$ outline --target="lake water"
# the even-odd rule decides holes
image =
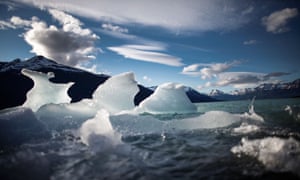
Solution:
[[[251,110],[251,100],[245,101],[202,103],[197,104],[198,113],[190,114],[152,115],[147,114],[139,115],[120,115],[109,118],[113,129],[121,137],[121,142],[116,145],[111,145],[106,138],[96,143],[97,151],[83,144],[77,134],[78,128],[61,127],[62,131],[51,131],[51,138],[44,141],[30,142],[8,150],[1,150],[0,159],[0,175],[1,179],[100,179],[247,179],[272,179],[276,178],[295,179],[300,178],[300,99],[277,99],[273,100],[257,100],[253,103],[254,111],[249,113],[249,106]]]

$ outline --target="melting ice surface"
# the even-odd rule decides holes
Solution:
[[[254,101],[251,102],[247,112],[248,101],[244,107],[237,102],[217,102],[226,108],[220,110],[217,105],[205,103],[194,105],[187,97],[182,86],[174,83],[167,83],[159,86],[153,94],[142,102],[138,107],[134,107],[133,99],[138,91],[137,84],[132,73],[126,73],[114,76],[98,87],[93,94],[93,99],[85,99],[76,103],[69,103],[67,91],[71,84],[55,84],[48,81],[53,74],[44,74],[31,71],[23,70],[26,75],[34,80],[35,86],[27,95],[27,100],[24,106],[32,108],[34,113],[26,108],[20,110],[10,109],[0,112],[0,123],[5,124],[9,122],[18,123],[23,113],[28,117],[33,117],[34,123],[42,127],[40,132],[33,134],[27,132],[26,136],[33,136],[33,138],[24,138],[25,143],[46,132],[45,138],[52,134],[52,138],[41,143],[25,145],[21,148],[21,162],[31,162],[33,158],[38,160],[37,164],[44,161],[52,175],[36,179],[83,179],[87,177],[94,179],[101,179],[101,177],[115,179],[122,177],[126,179],[154,179],[158,177],[165,179],[176,177],[191,179],[200,178],[212,178],[221,179],[220,174],[230,179],[232,175],[237,175],[236,179],[243,178],[243,172],[240,167],[245,168],[243,162],[234,162],[236,156],[243,158],[243,154],[253,157],[268,170],[298,173],[296,169],[299,168],[299,142],[297,138],[282,138],[274,137],[278,132],[273,130],[268,117],[277,118],[276,114],[262,114],[262,107],[257,108],[259,113],[254,111]],[[14,166],[20,156],[18,152],[9,160],[0,159],[0,165],[7,164]],[[14,127],[10,125],[7,138],[21,134],[19,127],[14,134]],[[279,111],[290,117],[294,117],[296,110],[292,109],[292,113],[286,113],[282,107]],[[119,154],[114,149],[125,146],[130,148]],[[227,108],[226,104],[233,104],[237,111]],[[201,112],[204,106],[210,106],[214,107]],[[254,137],[252,141],[245,138],[245,136]],[[269,126],[271,130],[265,131],[265,126]],[[256,169],[257,163],[251,162]],[[27,130],[33,127],[20,128]],[[12,167],[12,175],[16,171]],[[261,133],[264,137],[257,137]],[[26,147],[29,151],[22,151]],[[51,169],[49,164],[54,165]],[[281,136],[290,136],[285,134]]]
[[[231,151],[236,154],[245,154],[252,157],[256,158],[265,165],[265,167],[271,170],[276,171],[292,171],[300,175],[299,168],[300,170],[300,144],[296,139],[292,138],[285,139],[276,137],[267,137],[267,138],[251,140],[244,138],[241,141],[241,145],[234,146]]]
[[[33,71],[26,69],[22,69],[22,74],[30,78],[34,81],[34,86],[27,94],[27,100],[22,106],[31,108],[33,111],[37,111],[42,105],[52,103],[58,104],[61,103],[70,103],[72,99],[68,96],[67,92],[69,88],[74,84],[72,83],[62,84],[58,84],[50,82],[49,79],[54,77],[54,73],[48,72],[50,73],[46,74],[39,72]]]
[[[154,93],[149,97],[140,103],[139,107],[136,110],[139,112],[146,112],[154,114],[162,114],[183,113],[187,113],[196,112],[196,106],[192,103],[191,102],[187,96],[184,90],[184,86],[179,84],[173,83],[166,83],[157,87]]]
[[[93,95],[93,101],[98,109],[104,108],[105,109],[112,113],[117,113],[124,110],[130,110],[134,108],[135,107],[134,102],[134,98],[137,93],[138,93],[139,89],[137,85],[137,83],[134,78],[134,74],[132,73],[122,73],[124,74],[117,75],[110,78],[102,85],[99,86],[96,90]]]

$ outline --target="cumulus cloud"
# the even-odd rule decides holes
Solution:
[[[258,43],[258,41],[256,40],[247,40],[249,41],[244,41],[243,44],[246,45],[253,45]]]
[[[108,49],[117,53],[120,55],[125,56],[123,57],[128,58],[136,60],[149,62],[162,64],[170,66],[182,66],[183,64],[180,58],[167,54],[160,52],[166,50],[165,47],[156,45],[157,46],[150,45],[145,44],[147,45],[142,44],[144,45],[126,45],[114,47],[108,47]]]
[[[31,53],[32,52],[38,55],[42,55],[63,64],[74,66],[84,61],[94,59],[96,54],[98,50],[95,46],[95,41],[100,38],[89,29],[82,28],[82,23],[77,19],[70,15],[58,10],[50,9],[49,12],[55,20],[56,20],[60,23],[62,27],[60,28],[53,25],[48,26],[45,22],[40,20],[36,17],[32,17],[31,20],[26,20],[19,17],[13,16],[10,20],[5,26],[9,28],[24,28],[25,32],[23,35],[24,40],[32,47]]]
[[[104,24],[103,23],[101,27],[105,30],[116,32],[121,33],[128,33],[128,29],[127,28],[123,28],[119,26],[110,24],[108,23]]]
[[[298,11],[297,8],[285,8],[285,9],[278,11],[274,12],[268,16],[263,17],[262,20],[262,24],[266,27],[266,31],[269,32],[276,34],[282,33],[286,32],[290,30],[287,26],[288,21],[292,18],[296,17],[298,15]]]
[[[81,0],[63,0],[57,1],[41,0],[37,1],[31,0],[14,0],[16,1],[43,8],[53,8],[69,12],[78,15],[104,21],[113,22],[117,24],[140,24],[148,26],[156,26],[175,31],[191,31],[196,30],[200,31],[231,30],[240,27],[248,21],[249,15],[253,10],[253,7],[248,5],[247,3],[240,3],[234,0],[216,0],[212,1],[202,0],[192,0],[188,1],[178,0],[150,0],[127,1],[109,0],[92,0],[87,3]]]
[[[195,76],[199,76],[203,79],[212,79],[210,78],[215,77],[219,74],[226,71],[227,70],[232,67],[237,65],[241,63],[240,61],[235,61],[228,63],[229,62],[221,63],[201,64],[193,64],[183,68],[183,69],[181,73],[186,75]],[[200,68],[201,67],[203,68]]]

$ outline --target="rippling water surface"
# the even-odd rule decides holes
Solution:
[[[276,100],[256,100],[254,104],[255,114],[264,120],[247,115],[250,101],[243,101],[208,103],[197,104],[198,114],[147,115],[131,116],[121,115],[109,118],[114,130],[121,135],[121,143],[114,145],[110,145],[110,140],[105,138],[100,142],[96,142],[97,150],[83,144],[78,134],[78,128],[62,127],[60,131],[51,131],[51,138],[46,140],[32,141],[19,146],[1,150],[0,159],[0,176],[5,179],[202,179],[241,179],[245,178],[254,179],[260,178],[264,179],[283,178],[295,179],[300,178],[299,170],[300,166],[300,99],[280,99]]]

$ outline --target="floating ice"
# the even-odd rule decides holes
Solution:
[[[119,132],[123,135],[127,136],[130,135],[153,134],[161,133],[163,131],[167,129],[164,129],[166,123],[169,123],[167,122],[161,121],[154,117],[149,115],[141,115],[125,114],[121,114],[119,115],[115,115],[110,117],[111,123],[114,129]]]
[[[46,138],[50,137],[49,131],[47,131],[46,127],[41,122],[37,120],[34,114],[31,109],[22,107],[14,107],[16,108],[11,108],[3,110],[0,111],[0,147],[4,147],[8,145],[18,145],[31,140],[37,140]]]
[[[224,127],[231,125],[231,124],[239,122],[241,119],[239,115],[233,114],[227,112],[221,111],[209,111],[202,115],[196,117],[179,120],[172,122],[172,125],[169,125],[173,128],[184,130],[199,129],[215,128]]]
[[[96,108],[100,109],[103,108],[107,110],[111,113],[117,113],[124,110],[130,110],[134,108],[135,107],[134,102],[134,98],[137,93],[138,93],[139,89],[137,85],[137,83],[134,78],[134,74],[132,73],[122,73],[124,74],[117,75],[110,78],[97,88],[93,95],[93,100],[95,104]]]
[[[87,119],[94,117],[97,111],[91,99],[84,99],[79,102],[68,104],[70,103],[56,104],[49,104],[45,105],[38,109],[36,113],[37,118],[45,124],[47,125],[48,129],[58,131],[71,128],[79,128],[83,122]]]
[[[256,132],[260,130],[260,127],[256,125],[252,125],[245,122],[244,122],[239,126],[241,127],[234,128],[233,131],[235,133],[242,134],[246,134]]]
[[[249,106],[249,112],[245,112],[242,116],[242,118],[249,119],[247,120],[252,120],[260,122],[264,122],[264,121],[263,117],[257,114],[254,109],[254,104],[255,98],[254,96]]]
[[[197,108],[196,107],[190,100],[187,96],[184,90],[185,87],[182,85],[174,83],[166,83],[161,85],[156,88],[155,92],[146,99],[140,103],[139,107],[135,108],[139,112],[146,112],[154,114],[162,114],[183,113],[187,113],[196,112]]]
[[[300,120],[300,107],[298,106],[293,106],[287,105],[284,110],[288,112],[290,116],[291,116],[296,120]]]
[[[50,72],[46,74],[39,72],[33,71],[26,69],[22,69],[22,74],[30,78],[34,81],[34,85],[32,89],[27,93],[27,99],[23,106],[31,108],[34,112],[36,111],[43,105],[51,103],[59,104],[60,103],[68,103],[72,100],[71,99],[68,95],[67,91],[73,84],[74,83],[60,84],[56,84],[49,81],[50,78],[54,77],[54,73]]]
[[[278,171],[282,172],[291,171],[299,175],[300,175],[299,168],[300,170],[300,144],[298,141],[291,137],[289,139],[285,139],[276,137],[268,137],[263,139],[251,140],[247,140],[246,138],[242,138],[241,145],[234,146],[231,150],[234,154],[239,154],[237,155],[243,154],[257,158],[267,169],[274,171]]]
[[[82,142],[87,145],[92,149],[95,151],[104,151],[109,150],[117,145],[121,144],[121,135],[113,130],[111,123],[110,124],[109,113],[105,110],[102,109],[97,112],[96,116],[92,119],[87,120],[81,127],[79,131]]]

